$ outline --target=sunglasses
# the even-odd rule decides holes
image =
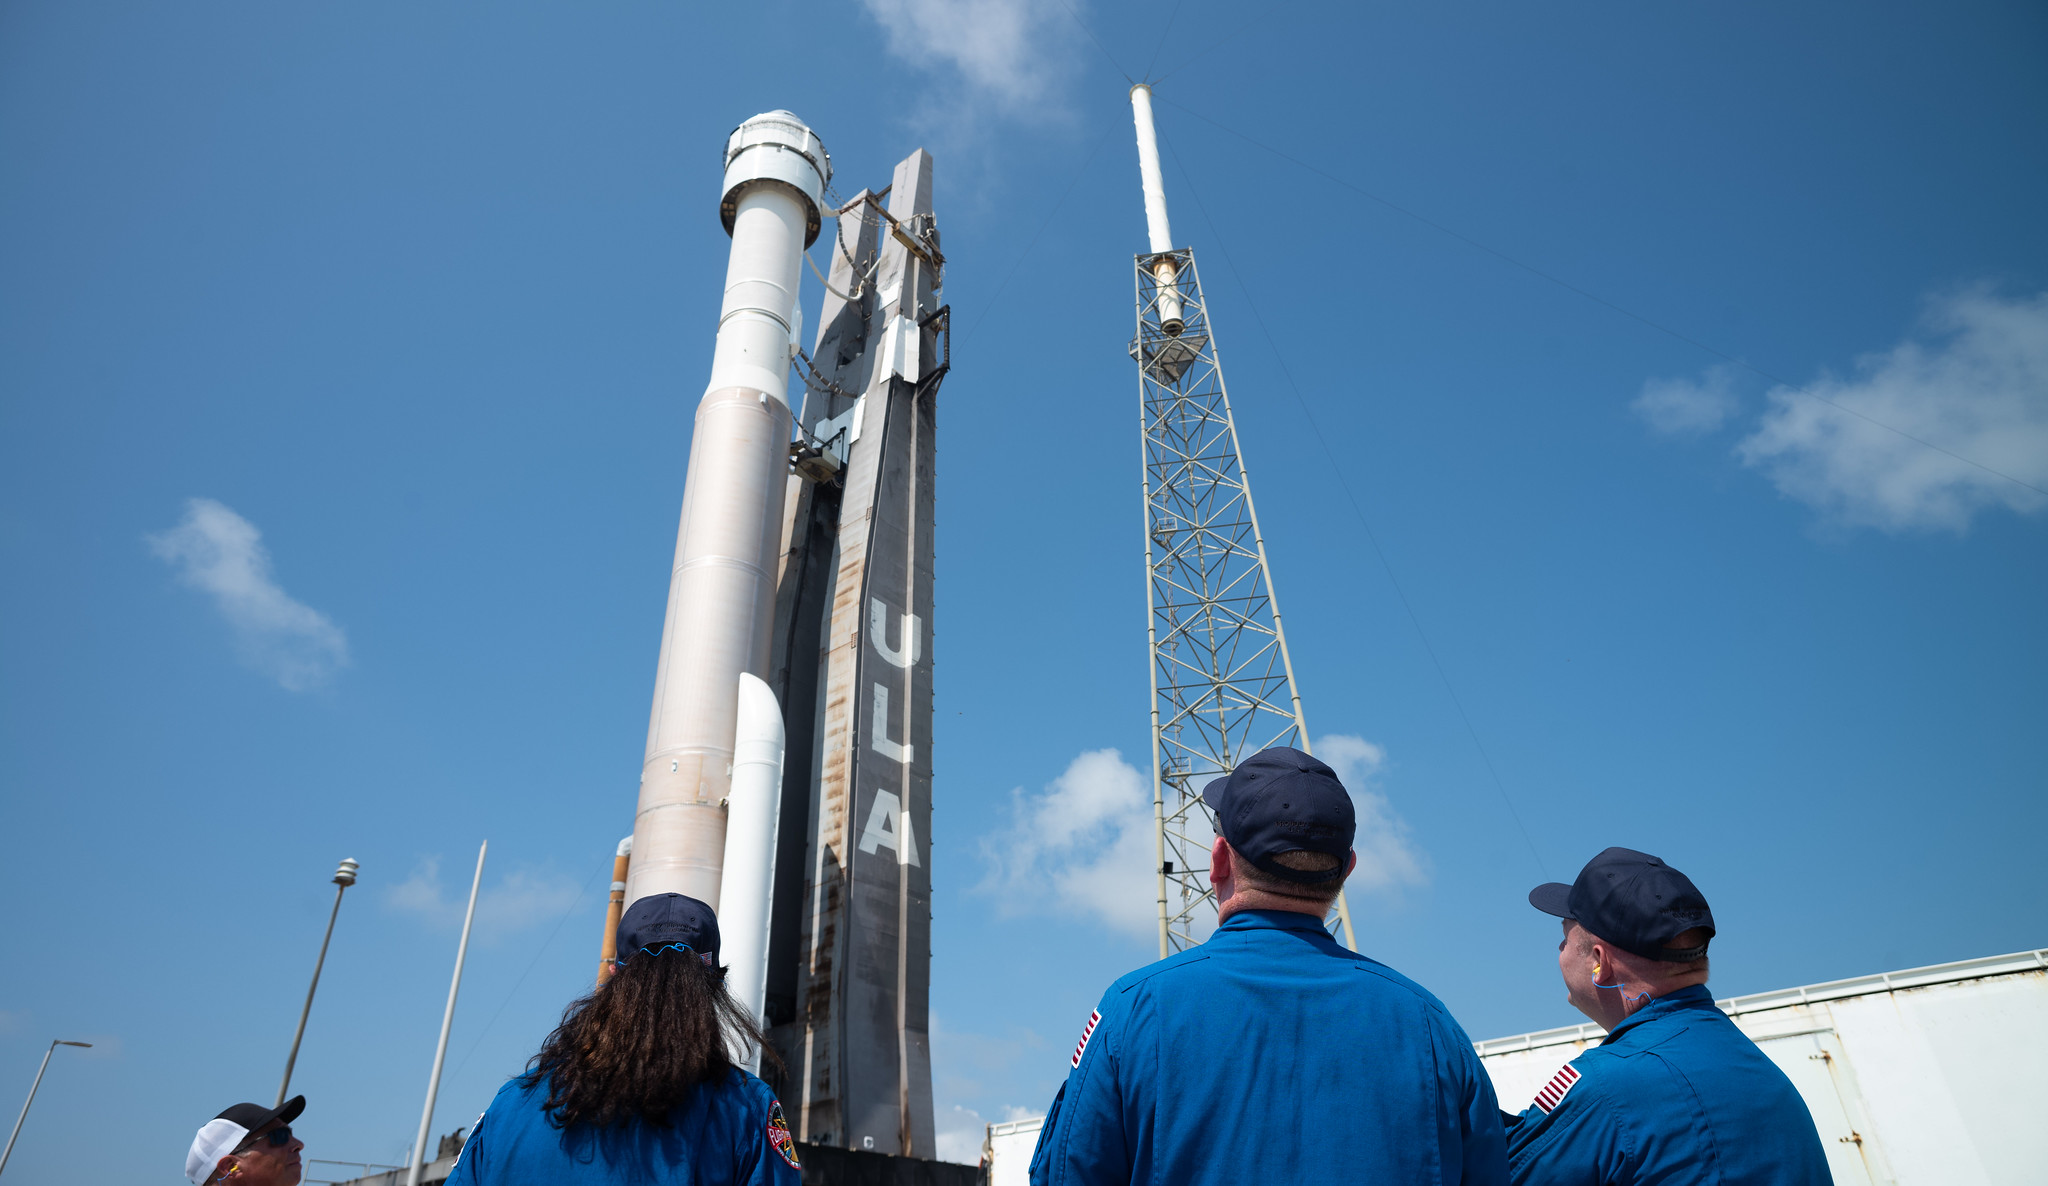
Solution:
[[[288,1144],[293,1138],[292,1128],[288,1125],[283,1125],[270,1131],[261,1138],[250,1138],[240,1147],[244,1149],[253,1148],[260,1142],[265,1143],[272,1148],[281,1148]]]

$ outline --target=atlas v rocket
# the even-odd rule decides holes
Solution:
[[[930,1158],[935,1154],[928,1040],[932,681],[933,473],[936,394],[950,361],[946,308],[938,303],[943,262],[931,207],[932,157],[920,149],[900,163],[884,192],[862,192],[836,210],[824,204],[833,166],[820,138],[787,110],[749,118],[727,140],[720,215],[732,241],[710,379],[696,413],[630,854],[614,903],[672,890],[708,901],[718,910],[731,991],[763,1020],[785,1070],[766,1070],[804,1142]],[[828,218],[836,220],[833,260],[811,354],[802,353],[799,288],[804,256]],[[793,418],[789,376],[798,363],[805,378]]]

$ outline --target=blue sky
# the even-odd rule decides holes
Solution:
[[[1553,927],[1522,896],[1611,843],[1656,851],[1696,877],[1721,922],[1714,987],[1730,994],[2039,946],[2048,740],[2048,263],[2048,18],[2037,5],[1327,6],[903,0],[834,5],[9,4],[0,15],[0,813],[0,1092],[24,1089],[49,1038],[98,1042],[59,1054],[9,1170],[21,1182],[170,1180],[195,1127],[229,1102],[273,1094],[342,856],[360,859],[296,1075],[310,1157],[398,1162],[417,1122],[471,861],[486,837],[492,856],[435,1132],[473,1117],[593,973],[611,847],[629,828],[693,408],[707,371],[727,242],[715,217],[721,138],[754,111],[787,106],[818,128],[850,194],[922,143],[933,152],[957,336],[941,409],[933,1001],[939,1125],[963,1148],[976,1121],[1043,1109],[1101,987],[1153,954],[1127,900],[1133,773],[1147,745],[1129,268],[1144,239],[1123,74],[1156,76],[1175,233],[1200,259],[1311,720],[1374,800],[1374,877],[1353,898],[1363,947],[1437,991],[1476,1038],[1577,1021],[1555,980]]]

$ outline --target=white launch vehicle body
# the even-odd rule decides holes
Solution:
[[[1152,109],[1152,94],[1149,85],[1140,82],[1131,88],[1130,97],[1133,106],[1149,247],[1154,254],[1163,256],[1174,249],[1165,198]],[[1183,327],[1182,302],[1176,285],[1177,271],[1172,258],[1162,258],[1152,263],[1152,271],[1159,284],[1159,312],[1162,330],[1170,335],[1178,335]]]
[[[719,907],[727,828],[723,806],[731,788],[741,673],[762,676],[767,670],[790,433],[787,379],[796,339],[798,282],[803,250],[817,237],[822,193],[831,175],[830,159],[816,135],[789,111],[757,114],[737,128],[728,140],[721,212],[732,243],[710,381],[697,411],[636,816],[626,902],[655,893],[680,892]]]
[[[719,912],[722,959],[728,969],[727,982],[731,994],[763,1025],[775,856],[782,791],[785,733],[782,711],[770,687],[757,676],[743,673],[739,678],[736,740],[727,817]],[[759,1050],[752,1052],[745,1065],[750,1072],[759,1072]]]

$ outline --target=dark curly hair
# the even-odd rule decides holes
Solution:
[[[544,1107],[555,1127],[586,1125],[605,1128],[640,1119],[667,1128],[670,1115],[698,1086],[722,1081],[735,1065],[733,1044],[741,1057],[754,1046],[777,1068],[781,1064],[750,1013],[726,991],[723,968],[711,967],[689,952],[667,952],[660,955],[641,954],[620,965],[610,980],[568,1006],[560,1023],[527,1066],[526,1083],[547,1082],[548,1094]]]

